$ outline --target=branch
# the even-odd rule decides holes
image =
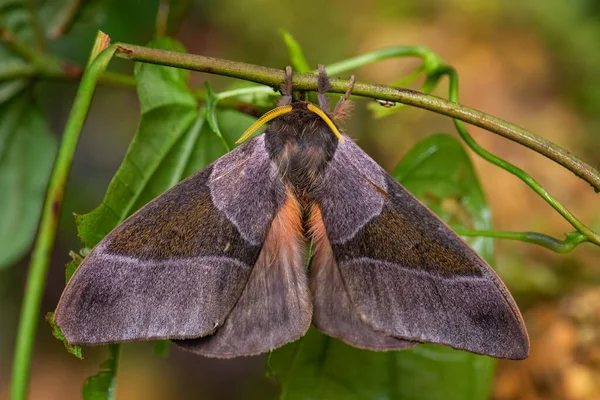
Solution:
[[[41,22],[38,17],[37,2],[34,0],[27,0],[27,6],[28,12],[30,19],[30,23],[35,35],[37,47],[41,50],[45,47],[45,38]]]
[[[505,137],[535,151],[560,164],[591,185],[596,191],[600,193],[600,173],[577,157],[559,146],[531,132],[483,112],[450,101],[439,97],[408,89],[395,88],[383,85],[375,85],[356,82],[353,91],[353,95],[393,101],[425,109],[469,123]],[[284,81],[284,70],[197,55],[155,49],[128,44],[119,43],[116,55],[131,60],[163,65],[243,79],[276,88]],[[317,75],[310,74],[294,74],[293,80],[294,88],[300,90],[317,90]],[[331,78],[332,93],[345,93],[349,83],[347,79]]]
[[[566,253],[571,251],[578,246],[578,245],[587,241],[586,236],[578,232],[572,232],[567,234],[565,239],[561,240],[541,233],[533,232],[516,232],[494,231],[487,231],[471,230],[459,228],[454,229],[460,236],[475,237],[487,237],[520,241],[538,245],[559,253]]]
[[[82,0],[72,0],[67,3],[59,13],[58,20],[55,25],[51,27],[48,31],[48,36],[52,39],[56,39],[60,37],[69,31],[73,24],[82,4]]]
[[[28,63],[21,71],[14,70],[8,72],[4,69],[0,74],[0,80],[22,77],[31,77],[35,75],[53,78],[81,76],[82,72],[78,66],[63,62],[54,56],[48,55],[22,41],[12,32],[4,26],[0,24],[0,40],[16,55]],[[32,74],[32,67],[36,71]]]

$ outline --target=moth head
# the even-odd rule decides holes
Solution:
[[[264,124],[282,115],[292,112],[294,108],[293,105],[284,105],[271,110],[266,113],[248,128],[240,138],[235,142],[238,144],[242,143]],[[322,119],[327,125],[338,139],[342,144],[345,140],[331,119],[323,110],[311,103],[305,102],[301,102],[306,105],[306,109],[314,113]]]

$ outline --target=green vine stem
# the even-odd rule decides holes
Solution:
[[[116,50],[116,45],[104,49],[100,54],[91,53],[93,61],[87,69],[82,79],[68,119],[50,181],[28,275],[19,324],[13,364],[13,373],[11,383],[11,400],[23,400],[27,398],[27,393],[33,347],[41,300],[44,288],[51,253],[55,240],[58,221],[62,203],[65,186],[78,141],[91,101],[98,78],[108,64]]]
[[[80,0],[73,0],[65,4],[59,14],[56,22],[53,26],[49,28],[47,34],[50,39],[56,39],[62,36],[69,31],[75,21],[77,15],[81,8],[84,3]]]
[[[533,178],[521,169],[510,163],[494,155],[486,150],[477,143],[467,131],[462,121],[454,119],[455,126],[461,137],[474,152],[486,160],[496,165],[510,173],[516,176],[524,182],[550,205],[578,231],[585,236],[587,240],[597,245],[600,245],[600,235],[586,226],[555,198],[548,192]],[[447,75],[449,79],[449,100],[453,102],[458,102],[458,75],[453,67],[446,66],[441,66],[433,77],[437,80],[440,76]]]
[[[408,89],[395,88],[383,85],[376,85],[357,82],[354,87],[353,95],[386,100],[402,103],[425,109],[469,123],[505,137],[531,149],[562,165],[587,182],[600,192],[600,173],[595,169],[561,147],[531,132],[485,113],[457,103],[435,96]],[[238,78],[262,84],[275,88],[279,87],[284,78],[283,70],[203,56],[149,48],[128,44],[120,43],[116,55],[133,60]],[[317,89],[317,78],[313,73],[294,74],[293,81],[295,89],[312,91]],[[336,78],[331,78],[332,93],[345,93],[350,80]]]
[[[502,239],[515,240],[542,246],[558,253],[568,253],[578,246],[578,245],[587,241],[587,237],[579,232],[569,232],[564,240],[560,240],[547,235],[535,232],[515,232],[493,231],[470,230],[466,229],[456,228],[454,229],[460,236],[483,237],[499,238]]]
[[[36,44],[39,49],[43,49],[46,43],[45,41],[45,37],[41,22],[39,18],[38,13],[37,7],[38,7],[36,0],[26,0],[31,27],[32,26],[35,34]]]

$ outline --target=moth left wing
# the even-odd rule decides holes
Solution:
[[[205,354],[216,356],[228,356],[257,354],[292,340],[305,332],[310,322],[311,307],[307,292],[304,266],[286,269],[271,262],[282,239],[289,237],[300,217],[292,212],[284,225],[275,218],[283,212],[290,212],[290,200],[273,164],[268,156],[262,135],[237,148],[152,201],[117,227],[91,251],[70,280],[57,307],[55,318],[69,343],[94,345],[134,340],[163,339],[184,339],[208,336],[212,338],[222,337],[227,327],[234,326],[233,336],[228,339],[236,351],[226,351],[221,347]],[[285,278],[296,284],[280,288],[277,293],[268,290]],[[290,240],[289,258],[302,257],[300,250]],[[262,300],[258,305],[244,300],[248,296]],[[268,316],[281,317],[277,322],[269,321]],[[274,298],[284,294],[284,302]],[[242,332],[235,329],[246,326]],[[262,324],[254,324],[259,318]]]
[[[354,143],[349,138],[339,145],[321,183],[312,194],[319,211],[334,262],[310,266],[310,287],[322,285],[321,277],[339,275],[350,305],[338,307],[332,297],[319,301],[315,298],[315,325],[326,333],[348,340],[353,333],[343,329],[332,332],[332,325],[324,316],[334,315],[337,306],[343,314],[349,307],[354,313],[354,321],[359,320],[379,336],[373,338],[373,344],[359,346],[378,350],[390,348],[390,342],[382,344],[381,335],[406,341],[445,344],[455,348],[496,357],[519,359],[527,357],[529,346],[528,337],[519,311],[507,289],[486,262],[442,221],[410,194]],[[327,274],[322,273],[325,268],[329,269]]]

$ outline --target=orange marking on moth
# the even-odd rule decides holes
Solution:
[[[308,220],[308,225],[309,229],[308,232],[310,237],[314,240],[314,244],[317,245],[326,239],[326,232],[322,217],[322,214],[320,209],[317,205],[313,203],[310,209]]]
[[[310,271],[313,281],[316,281],[322,279],[326,279],[327,274],[331,272],[332,268],[337,268],[331,245],[327,237],[325,227],[323,222],[321,210],[317,205],[313,203],[309,213],[308,221],[309,233],[313,240],[313,253],[310,267]]]
[[[301,214],[301,207],[295,196],[288,190],[287,196],[274,218],[257,263],[263,262],[269,266],[276,264],[283,266],[289,266],[303,259],[304,243],[303,245]]]

